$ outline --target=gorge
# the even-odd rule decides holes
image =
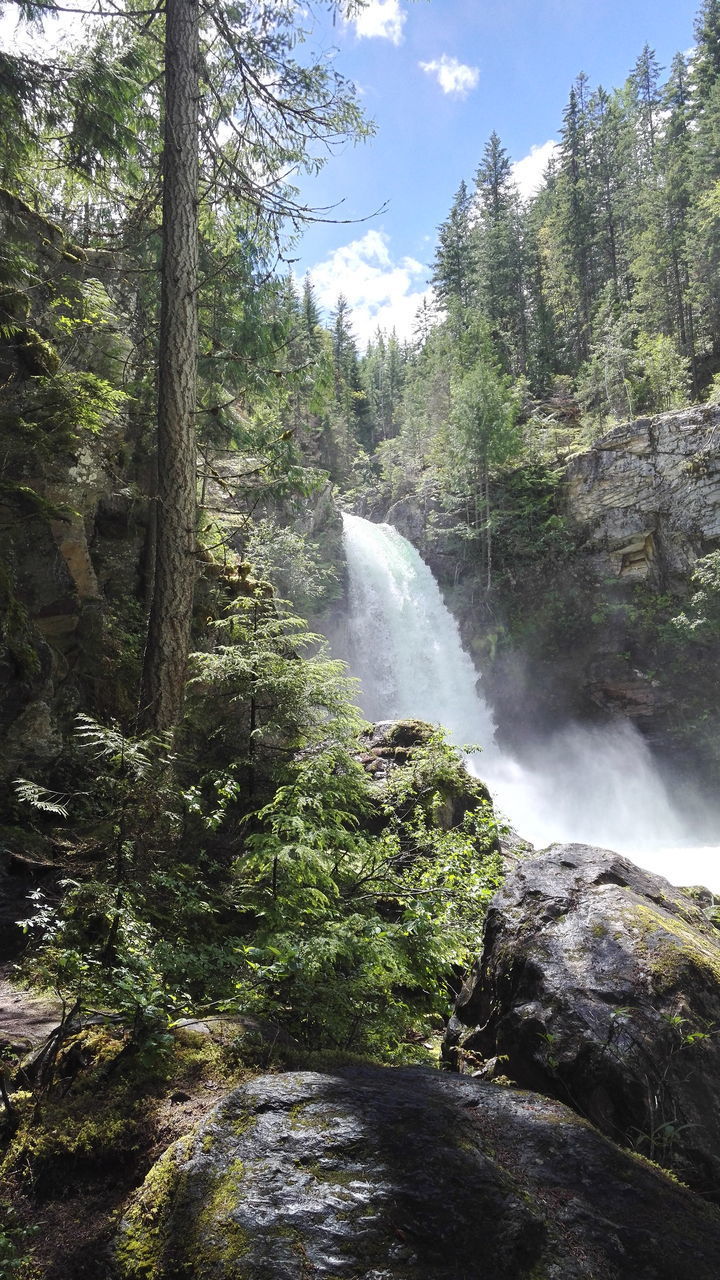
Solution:
[[[512,79],[486,24],[494,6],[392,2],[224,5],[175,0],[147,13],[121,1],[94,12],[80,43],[45,41],[54,5],[8,4],[29,27],[18,47],[0,45],[0,1068],[0,1280],[716,1280],[720,1272],[720,273],[720,0],[706,0],[673,61],[646,44],[627,79],[610,92],[579,74],[560,119],[556,76],[520,30],[543,5],[494,5],[504,24],[519,18],[509,61],[524,72],[516,106],[538,128],[527,91],[540,86],[556,98],[534,195],[517,186],[518,166],[501,140]],[[403,176],[409,133],[362,209],[309,191],[325,161],[374,136],[363,106],[395,110],[409,94],[430,218],[399,267],[386,216]],[[377,302],[383,280],[424,282],[417,313],[370,328],[344,282],[362,260]],[[327,259],[333,296],[294,256],[306,221],[350,243]],[[446,97],[452,16],[460,53],[478,59],[478,92]],[[381,58],[355,23],[396,9],[406,25]],[[454,178],[476,166],[453,199],[429,147],[435,128]],[[624,58],[608,11],[583,9]],[[646,1],[649,40],[670,0]],[[545,15],[553,59],[562,33],[559,12]]]
[[[523,756],[498,748],[492,714],[482,694],[482,681],[461,642],[458,625],[446,607],[432,573],[412,544],[390,525],[378,525],[346,512],[342,522],[348,571],[348,616],[335,632],[334,647],[360,682],[360,705],[370,720],[417,718],[444,727],[454,745],[479,747],[482,754],[468,756],[468,767],[488,784],[497,803],[521,835],[537,845],[574,840],[624,851],[649,870],[658,871],[677,883],[699,882],[720,891],[720,846],[702,841],[703,823],[695,802],[664,781],[639,731],[621,715],[597,725],[569,724],[534,742]]]

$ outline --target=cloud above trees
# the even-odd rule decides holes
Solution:
[[[370,0],[351,20],[357,36],[361,38],[385,38],[397,46],[402,42],[403,28],[407,15],[399,0]]]
[[[513,164],[512,169],[514,179],[522,199],[526,200],[536,194],[542,184],[543,177],[548,165],[558,152],[559,148],[557,141],[551,139],[542,144],[533,145],[528,155]]]
[[[418,309],[431,292],[426,285],[428,267],[407,255],[395,261],[391,252],[389,236],[382,231],[370,230],[363,236],[335,250],[325,259],[312,268],[310,273],[319,305],[328,312],[334,309],[339,294],[343,294],[349,303],[354,334],[360,347],[364,348],[374,335],[378,327],[388,332],[394,328],[401,340],[412,337]]]
[[[479,82],[479,68],[461,63],[457,58],[444,54],[438,59],[419,63],[420,68],[428,74],[435,77],[443,93],[460,97],[465,97],[476,88]]]

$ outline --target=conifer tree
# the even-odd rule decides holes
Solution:
[[[158,377],[158,503],[154,579],[141,698],[142,717],[153,729],[168,729],[178,720],[182,702],[190,640],[195,577],[196,503],[197,472],[195,434],[196,391],[198,354],[198,231],[200,54],[199,49],[199,0],[166,0],[161,297]]]
[[[447,307],[453,299],[463,307],[470,307],[475,297],[477,282],[477,273],[472,234],[472,199],[463,180],[455,196],[447,219],[439,228],[432,281],[435,286],[438,300],[441,306]]]
[[[144,723],[158,729],[178,721],[189,644],[194,566],[195,453],[193,427],[199,407],[195,391],[198,350],[197,304],[204,283],[198,274],[199,191],[203,202],[203,229],[221,222],[232,231],[223,245],[207,246],[207,276],[229,271],[245,249],[236,229],[253,211],[260,234],[278,236],[286,219],[298,226],[312,211],[297,204],[284,176],[289,168],[316,167],[323,159],[308,150],[336,139],[365,131],[350,87],[323,62],[307,68],[293,58],[295,11],[280,0],[261,0],[251,11],[219,3],[201,14],[199,0],[168,0],[166,13],[118,9],[117,30],[111,24],[66,76],[61,60],[42,71],[40,89],[27,87],[38,63],[4,55],[2,63],[10,89],[10,105],[36,147],[48,138],[56,172],[83,173],[89,201],[98,195],[116,244],[132,233],[144,247],[155,228],[155,213],[162,192],[161,261],[162,288],[158,391],[157,529],[151,574],[151,610],[141,702]],[[165,126],[163,173],[158,172],[156,140],[160,118]],[[241,365],[249,353],[230,352],[226,367]],[[22,6],[32,16],[56,6],[50,3]],[[143,181],[138,186],[131,168],[140,156]],[[157,48],[164,50],[164,75],[158,75]],[[69,80],[55,101],[52,92]]]
[[[654,51],[646,44],[637,60],[629,78],[628,85],[631,94],[632,112],[634,119],[638,168],[642,175],[652,174],[654,168],[659,129],[658,123],[662,100],[660,81],[661,70]]]
[[[593,250],[595,233],[588,167],[587,109],[587,79],[580,76],[571,89],[564,115],[558,169],[553,184],[553,202],[547,225],[547,253],[548,279],[557,332],[562,346],[560,357],[562,368],[576,368],[588,355],[592,334],[592,305],[595,294],[595,268]]]
[[[525,282],[525,256],[519,198],[513,178],[510,157],[494,132],[487,143],[475,179],[478,216],[475,238],[479,280],[479,299],[482,312],[489,322],[498,354],[504,368],[517,374],[524,372],[527,366],[527,324]]]

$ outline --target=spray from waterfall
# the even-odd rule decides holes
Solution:
[[[699,880],[720,888],[717,848],[688,851],[687,825],[674,805],[639,732],[626,720],[602,726],[571,725],[549,737],[520,760],[501,751],[494,742],[495,727],[470,656],[463,650],[458,625],[446,607],[431,571],[411,544],[393,528],[347,514],[343,518],[349,581],[349,608],[344,637],[335,639],[335,646],[360,682],[360,706],[370,720],[415,717],[443,726],[455,746],[480,745],[483,755],[469,757],[468,766],[489,785],[496,802],[520,834],[539,847],[555,841],[579,841],[623,851],[645,866],[684,883]],[[684,847],[680,866],[678,848]]]

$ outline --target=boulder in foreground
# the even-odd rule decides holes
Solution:
[[[705,914],[710,894],[676,888],[615,853],[582,845],[560,845],[518,862],[488,909],[483,955],[460,998],[448,1037],[449,1055],[474,1064],[468,1053],[490,1060],[501,1056],[503,1073],[521,1085],[563,1099],[613,1139],[633,1147],[670,1168],[700,1192],[720,1202],[720,933]]]
[[[115,1243],[114,1274],[125,1280],[421,1280],[711,1280],[720,1273],[720,1217],[717,1210],[632,1155],[622,1151],[561,1104],[521,1092],[427,1069],[341,1068],[332,1074],[296,1073],[256,1078],[227,1097],[195,1132],[166,1151],[132,1202]]]

